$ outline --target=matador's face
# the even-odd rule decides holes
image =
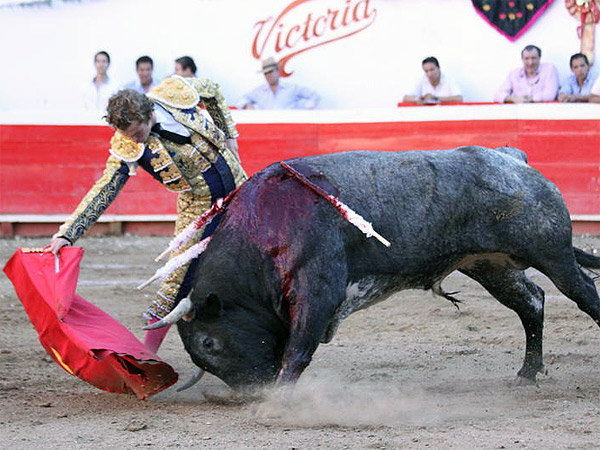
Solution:
[[[127,129],[123,130],[119,129],[120,133],[137,143],[144,143],[148,139],[152,125],[152,119],[147,121],[141,122],[137,121],[132,123]]]

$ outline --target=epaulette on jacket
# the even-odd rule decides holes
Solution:
[[[199,94],[184,78],[177,75],[165,79],[158,85],[153,87],[147,95],[149,98],[165,105],[181,109],[195,108],[200,100]]]
[[[109,151],[112,155],[125,162],[128,163],[134,162],[140,159],[144,152],[144,143],[137,143],[122,134],[117,130],[110,141],[111,147]]]

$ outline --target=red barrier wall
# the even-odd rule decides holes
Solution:
[[[485,120],[481,121],[415,122],[355,124],[311,124],[241,125],[242,137],[240,144],[242,158],[248,170],[253,172],[273,161],[297,156],[355,149],[378,150],[442,149],[473,144],[494,147],[507,145],[522,149],[528,154],[530,164],[559,186],[572,214],[600,214],[600,121],[528,120]]]
[[[240,155],[249,175],[275,161],[297,156],[356,149],[378,150],[441,149],[473,144],[493,147],[508,145],[527,151],[530,164],[559,186],[572,214],[600,215],[600,120],[532,119],[510,118],[505,119],[367,122],[347,123],[238,123]],[[0,125],[0,214],[66,214],[71,212],[94,181],[101,175],[112,130],[106,126],[30,125]],[[175,194],[168,192],[141,169],[137,176],[130,180],[107,214],[174,214]]]

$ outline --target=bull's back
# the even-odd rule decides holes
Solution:
[[[390,152],[384,151],[356,151],[318,155],[287,160],[290,165],[319,184],[319,177],[322,177],[339,189],[340,198],[346,197],[357,201],[377,199],[386,199],[391,196],[400,197],[403,193],[406,198],[415,192],[427,193],[434,190],[449,195],[476,180],[487,183],[487,179],[498,178],[499,182],[503,177],[523,169],[532,170],[520,159],[512,157],[503,152],[479,147],[463,147],[455,150]],[[263,171],[265,176],[269,177],[273,171],[282,171],[277,162]]]
[[[451,216],[456,219],[470,217],[485,216],[494,209],[497,217],[514,217],[528,208],[537,209],[543,207],[565,209],[558,189],[537,171],[526,164],[526,159],[520,150],[507,148],[495,150],[478,147],[462,147],[454,150],[389,152],[371,151],[362,151],[328,154],[290,160],[289,164],[310,178],[315,183],[334,194],[366,217],[384,223],[414,221],[426,222],[437,219],[445,221]]]
[[[308,245],[341,229],[359,263],[385,272],[391,266],[408,265],[419,271],[423,264],[437,266],[433,259],[438,258],[440,267],[456,255],[489,252],[513,253],[522,248],[521,257],[527,257],[527,244],[533,249],[539,246],[535,239],[543,239],[546,228],[555,233],[558,227],[564,239],[570,239],[570,224],[567,210],[556,187],[527,164],[523,153],[515,149],[496,150],[479,147],[464,147],[453,150],[388,152],[374,151],[361,151],[326,154],[288,160],[288,164],[329,193],[336,196],[371,223],[378,232],[392,242],[392,247],[384,252],[374,240],[368,240],[349,224],[326,202],[315,202],[315,194],[292,177],[277,163],[254,175],[242,188],[236,199],[241,201],[242,207],[232,205],[237,217],[245,217],[241,226],[246,231],[256,226],[256,238],[271,248],[300,240]]]

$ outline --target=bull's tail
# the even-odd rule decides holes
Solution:
[[[600,269],[600,257],[595,256],[580,249],[573,247],[574,253],[577,263],[586,268],[591,269]]]

